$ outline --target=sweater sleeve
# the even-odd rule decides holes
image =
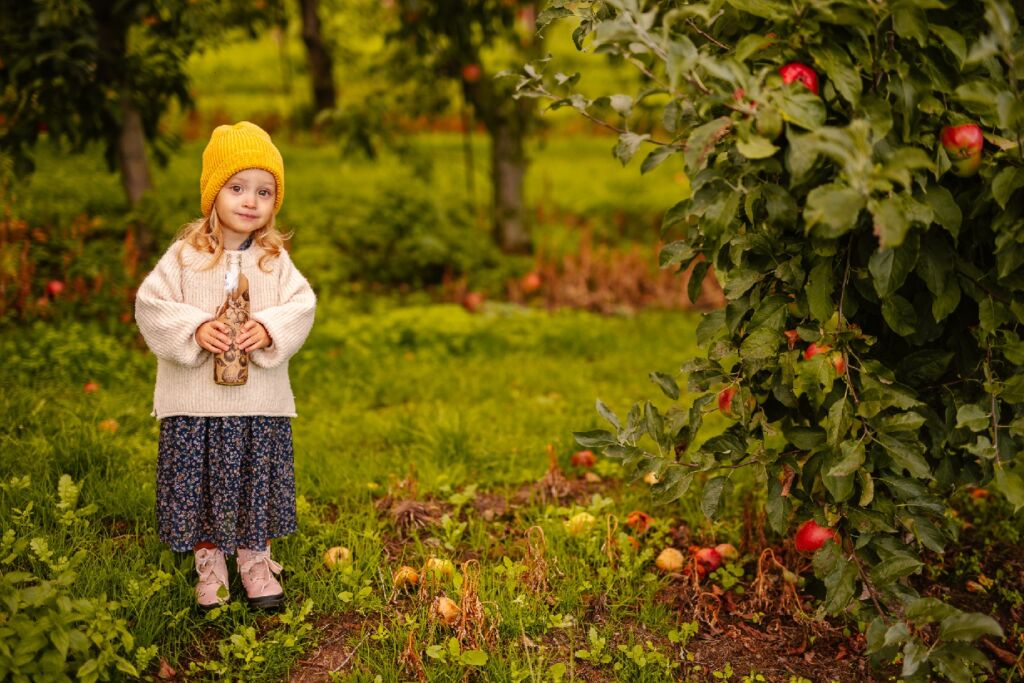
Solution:
[[[251,352],[250,357],[255,364],[265,368],[280,366],[299,350],[306,339],[313,324],[316,302],[316,297],[308,282],[295,266],[287,252],[282,251],[280,256],[281,262],[279,278],[280,295],[278,305],[260,310],[252,314],[253,319],[263,324],[272,340],[271,346]]]
[[[184,302],[181,284],[181,265],[177,262],[177,242],[164,255],[138,288],[135,305],[135,318],[146,343],[157,357],[189,367],[197,367],[205,361],[207,352],[199,346],[194,335],[198,327],[206,321],[213,320],[215,316]]]

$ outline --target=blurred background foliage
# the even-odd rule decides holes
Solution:
[[[565,111],[544,112],[535,100],[514,100],[502,72],[548,52],[556,68],[569,74],[586,65],[584,91],[607,92],[634,86],[635,72],[605,56],[573,50],[569,26],[557,25],[545,37],[535,33],[536,4],[506,0],[450,3],[413,0],[266,0],[199,3],[182,0],[123,0],[115,2],[2,1],[4,58],[0,64],[0,192],[0,321],[82,316],[108,321],[115,327],[129,322],[135,286],[181,225],[196,216],[201,151],[215,125],[250,119],[270,132],[285,156],[289,195],[278,222],[293,233],[294,258],[321,294],[352,296],[371,291],[458,301],[469,292],[516,301],[612,310],[647,306],[686,307],[685,282],[657,271],[654,245],[662,211],[689,192],[679,165],[666,164],[644,179],[612,158],[616,135]],[[649,110],[637,106],[625,124],[640,132],[658,127]],[[529,273],[544,274],[542,281],[522,285]]]

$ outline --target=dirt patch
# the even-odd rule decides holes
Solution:
[[[351,669],[359,643],[359,639],[368,627],[367,619],[354,613],[340,614],[319,618],[313,630],[321,635],[316,647],[303,659],[297,662],[290,672],[289,679],[290,683],[311,683],[329,680],[331,673],[341,673]]]

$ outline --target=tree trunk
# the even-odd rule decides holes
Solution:
[[[335,107],[336,103],[336,94],[333,78],[333,67],[331,58],[323,43],[320,20],[318,14],[318,0],[300,0],[302,23],[302,38],[307,50],[309,67],[313,90],[314,108],[316,113]]]
[[[123,120],[118,143],[118,158],[123,184],[129,203],[133,207],[137,205],[144,193],[152,187],[146,156],[144,131],[140,114],[134,103],[126,97],[122,99]]]
[[[491,137],[494,223],[493,227],[495,240],[501,249],[508,253],[525,253],[531,251],[531,240],[526,220],[523,195],[526,158],[522,132],[516,121],[499,115],[490,131]]]

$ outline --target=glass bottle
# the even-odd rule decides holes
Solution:
[[[241,271],[241,253],[229,253],[227,270],[225,274],[225,299],[217,314],[217,320],[229,328],[230,345],[228,350],[215,354],[214,379],[218,385],[244,385],[248,378],[248,353],[238,348],[236,342],[243,326],[250,318],[250,308],[249,286],[247,278]]]

